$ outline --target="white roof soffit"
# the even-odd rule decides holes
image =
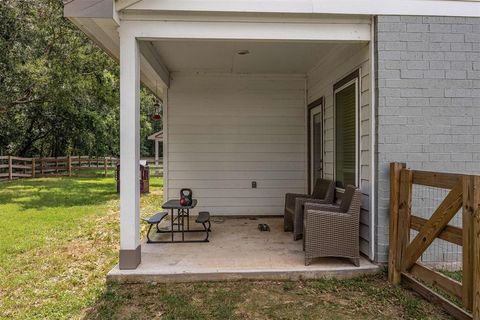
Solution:
[[[119,24],[118,14],[115,5],[114,0],[64,0],[64,16],[70,18],[70,17],[79,18],[89,18],[110,19],[117,24]]]
[[[159,12],[190,12],[263,13],[317,14],[376,15],[415,15],[480,17],[480,2],[476,0],[354,0],[269,0],[151,0],[117,0],[117,5],[122,5],[126,11]],[[128,6],[123,5],[128,2]]]
[[[120,11],[126,9],[131,6],[141,1],[142,0],[116,0],[115,3],[115,7],[117,11]]]

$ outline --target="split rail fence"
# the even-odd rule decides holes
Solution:
[[[50,176],[66,176],[79,175],[83,172],[95,170],[95,171],[102,170],[105,177],[110,169],[114,169],[118,163],[118,159],[113,157],[100,157],[78,156],[39,158],[29,158],[9,156],[0,156],[0,179],[6,179],[10,180],[18,178],[30,178]]]
[[[412,289],[431,302],[441,305],[449,314],[458,319],[480,319],[480,176],[421,171],[408,169],[404,163],[390,163],[390,237],[388,275],[390,281],[395,284],[403,284]],[[456,281],[440,272],[420,263],[419,259],[436,238],[462,246],[462,282]],[[429,219],[421,218],[412,211],[412,198],[414,194],[414,185],[445,189],[449,190],[448,194],[432,213]],[[458,213],[462,217],[462,227],[449,225],[450,220]],[[462,302],[456,304],[451,301],[455,299]],[[415,237],[411,237],[412,231],[417,232]]]

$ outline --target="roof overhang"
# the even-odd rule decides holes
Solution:
[[[294,14],[325,14],[368,15],[415,15],[480,17],[480,2],[476,0],[333,0],[260,0],[256,1],[248,0],[211,0],[207,1],[189,0],[142,0],[128,6],[128,11],[157,12],[178,12],[243,13],[265,14],[269,13]],[[117,0],[118,3],[126,0]]]
[[[480,2],[476,0],[465,1],[459,0],[301,0],[294,1],[288,0],[210,0],[206,1],[190,0],[64,0],[64,14],[114,59],[119,60],[119,26],[130,25],[129,29],[149,28],[140,30],[141,36],[136,37],[141,40],[158,39],[170,32],[165,38],[172,38],[176,33],[184,40],[189,32],[195,38],[214,39],[208,35],[213,32],[219,39],[242,40],[240,34],[246,34],[250,31],[258,35],[257,40],[270,40],[285,37],[285,31],[291,31],[290,35],[298,34],[297,40],[303,41],[302,36],[310,37],[308,32],[317,36],[316,41],[333,41],[326,36],[334,36],[333,30],[346,38],[338,38],[339,42],[348,40],[353,31],[359,41],[369,41],[370,35],[366,25],[374,15],[414,15],[480,17]],[[147,44],[141,44],[141,82],[162,100],[169,84],[169,70]],[[339,30],[339,22],[348,29]],[[329,28],[328,24],[336,25],[334,29]],[[355,26],[353,29],[345,25]],[[222,29],[224,25],[230,28]],[[309,24],[313,27],[307,28]]]
[[[112,19],[118,17],[116,8],[114,0],[64,0],[64,17],[91,18],[103,18]]]
[[[154,140],[163,141],[163,130],[156,132],[152,134],[149,137],[148,135],[148,140]]]

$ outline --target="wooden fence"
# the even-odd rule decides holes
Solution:
[[[390,163],[390,231],[388,276],[390,281],[395,284],[403,283],[431,302],[439,304],[450,314],[458,319],[480,319],[480,176],[421,171],[407,169],[405,163]],[[463,275],[462,282],[456,281],[418,262],[419,258],[436,238],[441,239],[462,246],[462,269]],[[451,190],[428,219],[421,218],[412,213],[412,197],[413,185],[418,185]],[[449,221],[461,210],[462,217],[462,228],[449,225]],[[464,308],[460,307],[444,296],[460,299],[463,303]],[[411,229],[418,231],[417,235],[410,240]],[[431,288],[441,289],[447,295],[441,295]]]
[[[115,168],[118,161],[118,158],[108,157],[71,156],[63,157],[35,158],[28,158],[9,156],[0,156],[0,179],[31,178],[49,176],[71,176],[81,171],[91,170],[102,170],[105,177],[108,173],[108,170]]]

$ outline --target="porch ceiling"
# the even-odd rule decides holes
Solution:
[[[315,66],[324,56],[339,53],[345,50],[354,50],[365,44],[358,43],[305,42],[239,41],[199,40],[160,40],[151,42],[159,58],[170,72],[199,72],[232,73],[287,74],[305,74]],[[240,51],[248,51],[248,54],[240,55]]]

